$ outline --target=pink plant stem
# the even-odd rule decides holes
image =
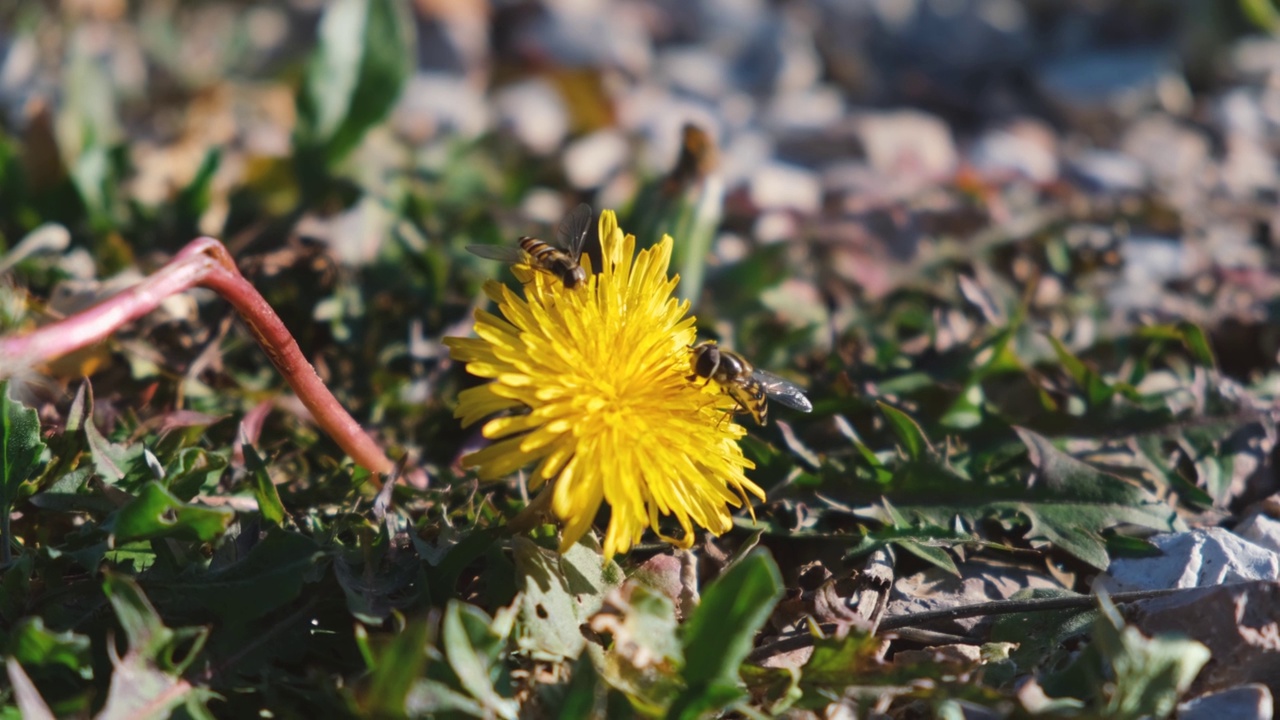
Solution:
[[[156,309],[166,298],[197,286],[212,289],[233,305],[256,340],[321,427],[355,462],[374,473],[389,474],[395,466],[375,442],[349,415],[316,374],[280,318],[238,270],[226,247],[213,238],[201,237],[188,244],[168,264],[136,286],[118,294],[92,308],[26,334],[0,338],[0,380],[16,372],[49,361],[102,340],[126,324]]]

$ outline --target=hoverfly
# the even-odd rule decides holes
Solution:
[[[518,247],[486,245],[467,245],[466,250],[480,257],[501,261],[511,264],[524,263],[536,270],[548,273],[560,279],[566,288],[571,289],[586,280],[586,273],[579,263],[591,226],[593,212],[590,206],[584,203],[577,206],[559,223],[557,230],[557,247],[535,237],[523,236],[518,241]]]
[[[744,358],[736,353],[718,347],[714,341],[704,341],[692,347],[692,373],[690,380],[701,378],[707,381],[714,381],[724,389],[737,404],[734,412],[748,411],[759,425],[765,425],[767,421],[768,400],[772,399],[787,407],[806,412],[812,411],[812,405],[799,387],[785,379],[754,367]]]

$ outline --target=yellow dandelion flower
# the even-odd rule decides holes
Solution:
[[[467,426],[503,410],[514,412],[488,421],[481,432],[494,443],[462,460],[485,480],[497,479],[536,462],[530,481],[531,489],[552,481],[550,509],[563,526],[561,550],[571,547],[589,528],[603,501],[612,508],[603,548],[606,555],[623,553],[640,540],[647,526],[658,530],[660,516],[673,515],[685,532],[682,539],[662,538],[683,548],[693,544],[695,524],[717,535],[732,528],[729,507],[749,506],[747,492],[763,499],[763,491],[743,474],[754,465],[742,455],[738,442],[746,430],[726,417],[724,395],[688,379],[695,328],[688,304],[672,297],[678,278],[667,276],[673,243],[670,237],[636,254],[634,236],[622,234],[613,211],[603,211],[598,223],[605,267],[571,290],[551,275],[519,264],[514,269],[525,285],[524,298],[494,280],[484,286],[502,316],[478,309],[475,318],[475,338],[446,338],[452,358],[466,363],[470,373],[493,381],[461,392],[455,414]]]

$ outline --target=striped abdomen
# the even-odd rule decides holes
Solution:
[[[571,289],[586,279],[585,272],[576,260],[567,253],[535,237],[525,236],[519,239],[520,248],[529,256],[531,266],[555,275],[566,287]]]

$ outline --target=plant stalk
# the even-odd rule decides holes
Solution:
[[[291,334],[269,304],[240,273],[225,246],[215,238],[201,237],[186,245],[169,263],[134,287],[120,293],[87,310],[25,334],[0,338],[0,380],[108,338],[114,331],[156,309],[167,298],[195,287],[210,288],[232,304],[252,335],[321,427],[356,463],[374,473],[389,474],[395,465],[332,395],[303,354]]]

